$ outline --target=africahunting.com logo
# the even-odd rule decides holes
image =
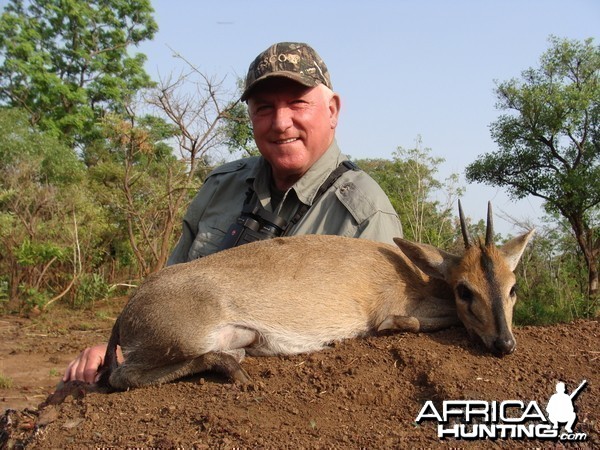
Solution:
[[[440,409],[431,400],[426,401],[415,420],[417,424],[427,421],[437,421],[437,434],[439,438],[470,439],[540,439],[570,441],[587,441],[587,433],[573,431],[577,418],[573,402],[587,383],[584,379],[570,395],[566,393],[565,383],[559,381],[556,385],[556,391],[549,399],[544,412],[536,401],[525,402],[520,400],[493,401],[471,400],[444,400]]]

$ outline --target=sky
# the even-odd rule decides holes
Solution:
[[[342,104],[337,140],[343,152],[354,158],[391,158],[398,147],[414,148],[417,137],[434,157],[445,158],[437,178],[441,180],[453,173],[459,174],[466,191],[462,199],[466,214],[477,220],[485,217],[487,200],[491,200],[495,207],[497,232],[514,234],[520,231],[499,217],[506,213],[522,221],[540,224],[540,202],[532,197],[516,202],[507,196],[505,189],[467,183],[463,175],[465,167],[480,155],[498,150],[490,135],[489,126],[502,113],[495,108],[494,82],[519,77],[524,69],[538,66],[540,55],[549,48],[548,36],[582,40],[591,37],[600,42],[600,0],[305,0],[294,2],[279,0],[152,0],[159,31],[151,42],[143,42],[137,50],[147,55],[146,69],[153,78],[179,72],[183,66],[182,60],[173,57],[174,50],[205,73],[223,79],[233,89],[237,78],[244,77],[250,62],[261,52],[275,42],[286,41],[308,42],[328,65],[334,89],[341,96]]]

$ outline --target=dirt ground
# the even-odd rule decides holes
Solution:
[[[0,317],[0,377],[4,382],[0,392],[0,448],[224,448],[555,448],[600,448],[598,421],[600,412],[600,329],[598,321],[585,321],[549,327],[523,327],[515,330],[518,346],[515,354],[502,358],[487,355],[479,345],[470,342],[464,329],[456,328],[430,334],[392,334],[341,342],[319,353],[281,358],[247,358],[243,364],[253,380],[249,385],[232,384],[215,374],[207,374],[165,385],[109,394],[89,394],[82,398],[68,397],[65,403],[55,406],[37,407],[52,391],[68,361],[86,346],[107,340],[112,322],[120,310],[121,302],[96,305],[95,312],[56,309],[33,318]],[[559,380],[566,383],[569,394],[585,379],[587,383],[574,401],[578,419],[573,431],[587,435],[586,441],[572,441],[501,438],[484,441],[438,437],[438,424],[436,420],[415,421],[426,401],[430,399],[440,412],[445,400],[468,400],[537,402],[543,411]],[[508,415],[519,418],[523,412],[514,407]]]

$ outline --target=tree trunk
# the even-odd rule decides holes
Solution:
[[[596,303],[599,295],[599,276],[596,258],[597,253],[594,248],[593,234],[590,229],[586,225],[581,217],[569,217],[578,244],[583,253],[588,272],[588,307],[586,313],[587,316],[595,316]]]
[[[595,261],[592,261],[591,267],[590,265],[588,282],[589,292],[590,309],[589,313],[594,318],[596,311],[592,310],[597,308],[596,304],[600,298],[599,291],[599,273],[596,267]]]

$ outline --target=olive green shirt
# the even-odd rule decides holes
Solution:
[[[250,185],[252,187],[263,207],[289,221],[302,203],[311,207],[299,222],[288,231],[288,235],[315,234],[326,234],[368,239],[393,244],[393,238],[402,236],[401,224],[388,198],[378,184],[362,170],[348,170],[313,204],[318,189],[345,158],[334,141],[324,155],[286,192],[276,192],[272,186],[271,170],[269,164],[261,157],[248,158],[225,164],[212,171],[190,205],[184,217],[182,235],[168,261],[168,265],[185,262],[216,252],[229,227],[240,215]]]

